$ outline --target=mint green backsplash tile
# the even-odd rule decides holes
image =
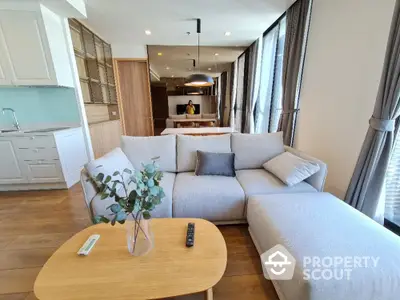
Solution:
[[[14,109],[21,126],[23,128],[30,125],[52,123],[80,123],[78,109],[75,97],[75,92],[73,88],[55,87],[8,87],[6,88],[0,88],[0,128],[12,126],[12,121],[11,114],[7,111],[5,116],[1,112],[2,108],[8,107]]]

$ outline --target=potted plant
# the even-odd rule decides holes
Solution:
[[[115,223],[126,224],[128,249],[131,254],[137,256],[147,254],[154,246],[153,237],[150,227],[151,212],[157,205],[161,204],[162,200],[165,196],[163,189],[159,184],[164,174],[157,169],[156,158],[152,158],[152,163],[144,165],[142,170],[133,171],[129,169],[125,169],[122,171],[115,171],[112,176],[101,173],[97,174],[94,180],[100,188],[101,200],[112,198],[115,202],[106,209],[110,209],[110,215],[106,216],[102,215],[95,216],[95,222],[111,223],[114,227]]]

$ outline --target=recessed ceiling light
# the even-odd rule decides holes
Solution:
[[[166,69],[167,70],[169,70],[171,68],[167,66]]]
[[[231,32],[227,31],[226,33],[225,31],[225,36],[230,36],[231,34]]]
[[[176,77],[173,75],[171,75],[171,77]]]
[[[210,71],[213,69],[209,68],[207,69]]]
[[[188,71],[192,71],[192,68],[188,68]]]
[[[151,31],[149,30],[145,30],[145,34],[147,35],[151,35]]]
[[[158,56],[162,56],[162,52],[158,52],[157,54]]]
[[[218,53],[213,54],[216,56],[217,56],[220,54]]]

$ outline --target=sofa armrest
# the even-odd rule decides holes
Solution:
[[[327,164],[303,152],[293,148],[286,146],[285,145],[285,150],[297,156],[307,160],[312,161],[316,163],[320,166],[320,170],[316,173],[305,180],[305,181],[311,185],[320,192],[322,192],[324,188],[326,178],[327,174]]]
[[[81,174],[81,184],[83,191],[87,208],[89,212],[91,219],[94,220],[94,217],[93,212],[91,208],[91,203],[93,199],[97,194],[98,192],[97,188],[94,183],[90,180],[90,176],[89,175],[85,169],[82,169]]]

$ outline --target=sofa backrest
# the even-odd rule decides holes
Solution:
[[[278,155],[284,152],[283,135],[281,131],[276,133],[250,134],[232,133],[232,150],[235,154],[235,170],[248,169],[260,169],[264,163]]]
[[[231,137],[230,133],[225,135],[209,136],[197,136],[181,135],[177,135],[177,172],[187,172],[194,171],[196,166],[196,160],[197,150],[203,151],[214,152],[219,152],[226,153],[231,152]]]
[[[122,136],[121,143],[121,147],[135,169],[142,169],[142,163],[146,164],[151,162],[151,159],[155,157],[160,157],[157,161],[160,171],[169,172],[176,172],[176,135],[166,135],[164,136],[140,137]]]

